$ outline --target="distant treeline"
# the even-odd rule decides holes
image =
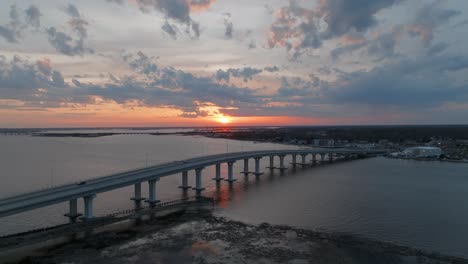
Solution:
[[[254,129],[246,131],[238,131],[230,132],[230,138],[246,140],[258,140],[281,141],[295,139],[309,142],[315,139],[323,139],[346,140],[354,142],[358,141],[375,142],[382,140],[388,140],[395,143],[400,142],[414,141],[422,143],[430,142],[431,138],[448,139],[468,140],[468,125],[453,125],[449,126],[340,126],[318,127],[285,127],[274,129]]]

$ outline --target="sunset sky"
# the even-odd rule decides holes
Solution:
[[[209,125],[308,125],[391,124],[468,124],[468,1],[462,0],[231,0],[95,0],[91,1],[35,0],[14,1],[4,0],[0,2],[0,127],[202,126]]]

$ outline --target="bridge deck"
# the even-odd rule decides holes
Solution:
[[[6,216],[50,205],[120,188],[149,180],[176,174],[186,171],[226,162],[274,155],[309,154],[378,154],[387,152],[383,150],[375,150],[371,151],[365,150],[331,149],[299,149],[297,150],[272,150],[226,153],[193,158],[181,161],[170,162],[144,168],[119,173],[86,181],[84,184],[79,185],[75,183],[5,198],[0,200],[0,217]]]

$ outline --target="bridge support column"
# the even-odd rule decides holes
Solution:
[[[312,154],[312,162],[315,163],[316,163],[317,159],[316,161],[316,154]]]
[[[333,162],[333,155],[334,154],[330,153],[329,152],[328,157],[330,163]]]
[[[202,191],[206,189],[202,187],[202,172],[203,168],[197,168],[196,170],[195,168],[196,174],[196,187],[192,189],[195,190],[198,194]]]
[[[280,160],[280,165],[279,169],[282,170],[288,169],[287,168],[284,163],[284,161],[285,155],[281,155],[279,156]]]
[[[306,166],[307,164],[306,160],[307,154],[301,154],[301,159],[302,163],[301,164],[302,166]]]
[[[292,154],[292,163],[291,163],[293,166],[293,168],[296,168],[297,164],[297,155],[296,154]]]
[[[323,153],[319,154],[321,155],[321,163],[323,163],[325,159],[325,154]]]
[[[159,178],[155,178],[157,179],[152,179],[148,181],[149,191],[149,199],[148,199],[145,201],[151,205],[154,205],[159,202],[161,201],[157,200],[157,193],[156,184],[158,180],[159,182]]]
[[[182,185],[178,187],[184,190],[190,189],[192,187],[188,185],[188,171],[184,171],[183,173],[182,171]]]
[[[274,165],[274,157],[275,157],[274,155],[270,155],[269,158],[269,167],[266,168],[270,168],[268,169],[273,170],[275,168]]]
[[[142,197],[141,192],[141,183],[136,183],[134,186],[134,197],[130,199],[136,201],[134,202],[139,202],[143,200],[144,200],[146,199]]]
[[[263,174],[263,173],[260,172],[260,161],[262,157],[256,157],[255,160],[255,173],[253,173],[257,176],[259,176]]]
[[[227,163],[228,165],[228,177],[227,181],[231,183],[237,180],[235,179],[234,178],[233,167],[234,161],[231,161]]]
[[[69,200],[69,213],[68,213],[63,216],[69,217],[70,222],[76,222],[76,220],[79,216],[83,215],[78,213],[77,204],[77,199],[73,199]]]
[[[94,195],[91,195],[83,197],[84,201],[84,215],[83,219],[86,220],[90,220],[94,217],[93,212],[93,199],[97,196],[93,194]]]
[[[217,163],[219,164],[216,164],[216,173],[215,171],[216,175],[215,178],[212,179],[218,182],[222,181],[224,178],[221,177],[221,163]]]
[[[243,172],[240,173],[242,173],[246,175],[246,176],[250,173],[249,170],[249,159],[244,159],[244,168]]]

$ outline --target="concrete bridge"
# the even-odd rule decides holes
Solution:
[[[152,205],[158,203],[157,196],[157,183],[161,177],[181,174],[181,184],[180,188],[185,190],[192,189],[199,194],[203,191],[202,176],[203,169],[208,166],[216,166],[216,172],[214,180],[219,181],[225,180],[221,177],[221,164],[228,164],[228,173],[226,181],[231,182],[236,181],[232,165],[237,161],[244,161],[244,167],[242,173],[247,174],[261,175],[260,160],[265,157],[269,157],[269,169],[278,169],[283,170],[287,169],[284,158],[288,155],[292,156],[292,166],[306,166],[318,160],[317,155],[322,162],[327,161],[332,162],[334,156],[350,157],[354,155],[374,155],[386,153],[386,150],[358,150],[336,149],[300,149],[298,150],[271,150],[227,153],[194,158],[181,161],[176,161],[130,171],[113,174],[108,176],[52,188],[0,199],[0,218],[39,208],[63,202],[69,202],[69,211],[65,215],[73,222],[81,215],[77,209],[78,199],[83,198],[84,204],[84,220],[93,219],[93,200],[97,194],[129,186],[134,185],[134,195],[131,199],[137,202],[145,201]],[[195,187],[188,186],[188,174],[189,170],[195,170]],[[147,181],[149,191],[147,200],[141,196],[141,186]],[[253,171],[249,170],[249,159],[255,159],[255,167]],[[275,167],[274,163],[275,157],[279,157],[279,167]],[[307,160],[307,155],[313,155],[311,160]],[[298,162],[297,156],[301,158]]]

